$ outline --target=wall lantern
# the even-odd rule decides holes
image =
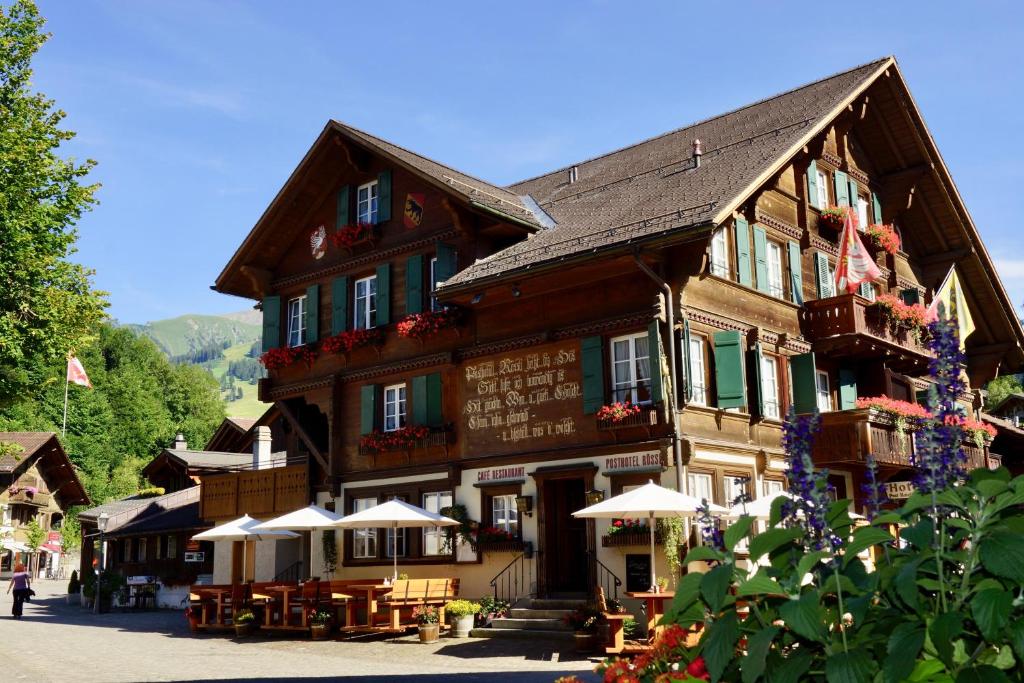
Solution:
[[[605,497],[604,490],[592,489],[585,493],[587,505],[590,506],[597,504],[603,501]]]
[[[517,510],[521,515],[532,516],[533,508],[533,497],[529,495],[519,495],[515,497]]]

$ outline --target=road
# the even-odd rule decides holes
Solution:
[[[0,659],[5,681],[73,681],[79,682],[243,680],[278,681],[290,680],[359,681],[371,683],[412,679],[425,682],[484,683],[525,682],[550,683],[559,676],[574,673],[594,682],[593,663],[571,652],[541,641],[442,638],[437,644],[421,645],[415,635],[393,639],[375,636],[359,640],[311,642],[303,636],[236,638],[232,635],[190,634],[182,611],[94,614],[77,605],[66,605],[63,583],[39,581],[34,586],[38,596],[27,607],[22,621],[10,619],[11,596],[0,594]]]

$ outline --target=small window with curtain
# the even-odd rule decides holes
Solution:
[[[729,269],[729,260],[727,234],[725,228],[719,228],[713,235],[711,241],[711,251],[710,268],[712,274],[724,278],[728,278],[730,274]]]
[[[869,218],[868,200],[864,197],[860,196],[856,198],[856,204],[858,220],[858,228],[861,232],[865,231],[870,223]]]
[[[694,405],[707,406],[707,366],[705,360],[705,341],[703,337],[697,336],[691,336],[689,342],[689,365],[691,394],[690,403]]]
[[[358,187],[357,194],[357,222],[362,223],[374,224],[377,222],[378,210],[378,181],[372,181]]]
[[[817,407],[820,412],[828,412],[832,410],[832,404],[828,372],[819,370],[816,373],[816,385]]]
[[[288,317],[288,333],[287,338],[289,347],[297,347],[306,344],[306,309],[307,297],[304,295],[289,300],[287,305]]]
[[[386,432],[396,431],[406,426],[406,384],[397,384],[385,387],[384,392],[384,409],[383,430]]]
[[[768,293],[772,296],[779,298],[784,297],[782,247],[778,243],[771,241],[767,241],[766,246],[766,264],[768,283]]]
[[[649,403],[651,399],[651,375],[648,333],[641,333],[611,339],[613,402]]]
[[[450,553],[452,549],[446,547],[445,539],[447,532],[444,528],[423,528],[422,547],[422,556],[435,556]],[[440,514],[441,510],[452,505],[452,491],[438,491],[423,494],[423,508],[431,512]]]
[[[356,280],[354,290],[354,329],[369,329],[376,326],[376,275]]]
[[[516,496],[513,494],[503,494],[491,497],[491,526],[505,532],[514,537],[518,538],[519,534],[519,525],[518,510],[516,504]]]
[[[816,174],[817,176],[817,205],[822,209],[827,208],[829,205],[828,187],[830,183],[826,171],[818,170]]]
[[[377,557],[377,528],[365,528],[363,529],[354,529],[352,533],[353,537],[353,545],[352,554],[353,558],[360,558],[364,559]],[[356,513],[374,507],[377,503],[377,499],[375,498],[358,498],[353,501],[352,513]]]
[[[778,379],[778,365],[777,358],[764,353],[761,358],[761,401],[764,413],[763,417],[774,419],[779,419],[781,414],[780,403],[780,395]]]

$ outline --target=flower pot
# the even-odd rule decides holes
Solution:
[[[470,614],[450,618],[449,623],[452,628],[451,637],[460,638],[464,638],[468,637],[473,627],[476,615]]]
[[[590,652],[593,648],[594,638],[593,634],[589,632],[576,631],[574,635],[575,645],[576,651],[582,653]]]
[[[239,623],[234,625],[237,638],[238,637],[246,637],[252,634],[255,628],[255,624],[252,622],[247,622],[243,623]]]
[[[313,624],[311,627],[311,640],[324,640],[328,638],[330,634],[330,624]]]
[[[606,621],[603,621],[597,625],[596,634],[597,642],[600,644],[610,643],[611,639],[611,624]]]
[[[418,629],[420,641],[422,643],[432,643],[437,641],[439,637],[439,624],[433,624],[419,625]]]

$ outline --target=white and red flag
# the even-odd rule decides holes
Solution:
[[[67,367],[67,376],[66,378],[68,382],[87,387],[92,388],[91,383],[81,362],[78,358],[73,355],[69,355]]]
[[[857,292],[861,283],[874,281],[881,276],[881,272],[874,260],[864,246],[857,229],[857,218],[852,208],[847,207],[842,234],[839,247],[839,252],[835,272],[835,286],[836,294]]]

